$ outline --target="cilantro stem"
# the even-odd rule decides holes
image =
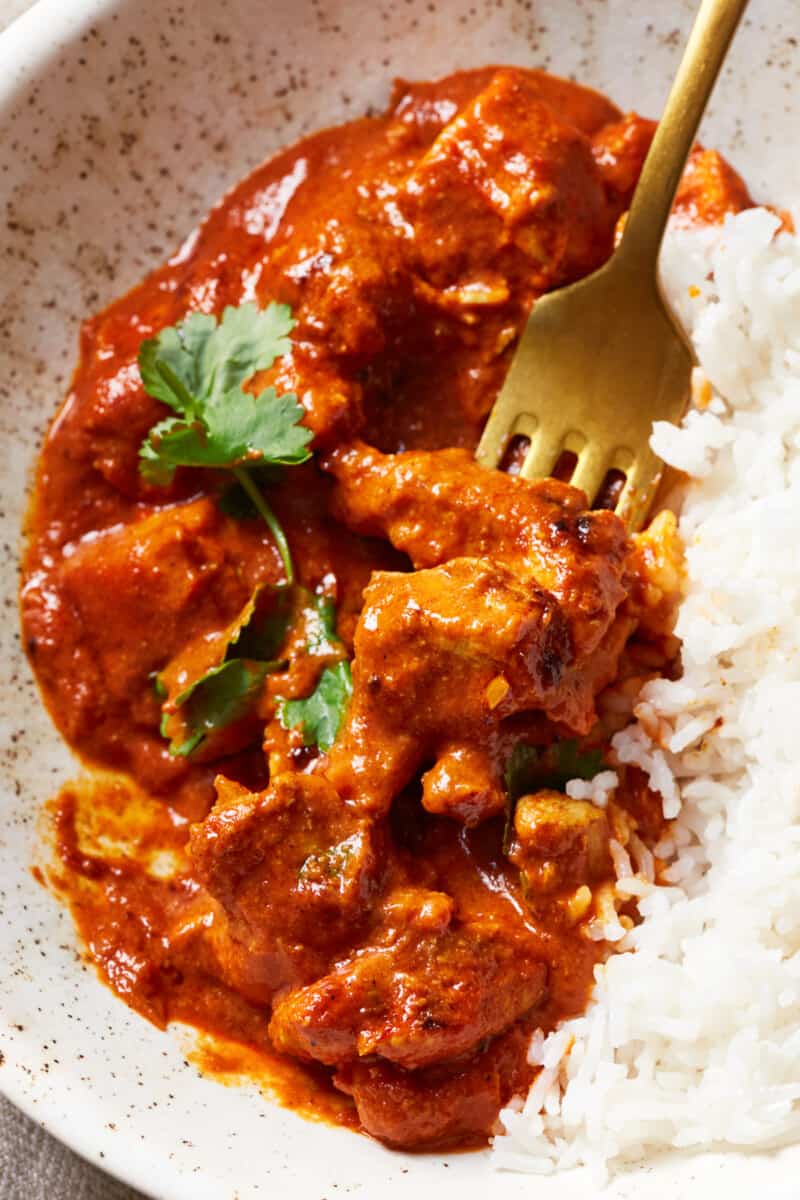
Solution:
[[[270,530],[277,545],[283,564],[286,577],[286,583],[291,586],[294,582],[294,568],[288,543],[283,530],[277,518],[261,492],[252,479],[246,468],[242,467],[232,467],[232,472],[240,485],[246,493]]]
[[[183,407],[183,416],[188,420],[192,419],[190,415],[195,413],[196,403],[194,398],[174,371],[162,360],[156,360],[155,368],[162,379],[179,399]]]

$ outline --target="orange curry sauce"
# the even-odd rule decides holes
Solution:
[[[301,1111],[358,1126],[392,1145],[411,1148],[485,1142],[502,1104],[531,1081],[524,1050],[531,1029],[583,1010],[603,943],[591,936],[592,921],[613,890],[608,838],[658,840],[659,803],[631,770],[606,813],[544,787],[521,801],[507,830],[504,773],[515,746],[578,738],[603,750],[641,682],[675,662],[671,623],[680,578],[670,520],[631,540],[610,512],[586,512],[586,497],[556,480],[534,484],[476,467],[471,457],[526,314],[538,295],[595,269],[610,253],[654,128],[582,87],[532,71],[489,67],[426,84],[397,83],[388,112],[315,134],[274,157],[231,192],[170,262],[83,327],[79,368],[42,451],[29,524],[22,602],[26,647],[55,724],[97,775],[52,802],[58,859],[50,878],[70,905],[90,958],[119,997],[158,1026],[177,1019],[263,1052],[277,1095]],[[281,583],[281,557],[260,520],[228,515],[217,505],[225,473],[181,469],[170,488],[147,486],[139,473],[138,448],[165,409],[143,391],[136,361],[140,342],[189,313],[275,300],[290,304],[297,322],[290,353],[255,383],[297,393],[314,436],[314,458],[267,485],[305,588],[335,602],[338,635],[352,661],[354,693],[343,729],[325,756],[276,719],[276,697],[306,697],[327,660],[290,632],[284,671],[268,676],[257,712],[187,758],[170,755],[152,678],[231,623],[257,585]],[[679,220],[715,221],[751,203],[740,180],[713,151],[694,151],[676,202]]]

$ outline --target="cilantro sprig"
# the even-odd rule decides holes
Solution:
[[[273,586],[264,584],[257,586],[243,608],[228,626],[212,637],[203,636],[186,646],[154,679],[155,690],[162,702],[161,735],[170,741],[169,754],[187,758],[215,736],[253,714],[262,695],[267,675],[287,669],[290,640],[305,636],[305,652],[311,656],[328,660],[313,692],[302,700],[277,699],[278,715],[285,729],[302,725],[304,742],[327,750],[337,736],[353,690],[349,663],[342,659],[330,666],[330,659],[344,655],[343,645],[336,632],[336,610],[333,600],[296,585]]]
[[[272,303],[264,311],[249,303],[225,309],[220,320],[209,314],[195,313],[141,344],[138,365],[145,390],[174,412],[151,428],[140,449],[140,472],[147,481],[160,486],[170,483],[178,466],[229,469],[272,533],[281,555],[288,585],[295,579],[289,545],[280,523],[247,469],[265,465],[295,465],[309,460],[312,432],[300,423],[304,412],[294,393],[279,394],[270,386],[256,396],[245,391],[242,385],[287,352],[294,323],[289,306]]]
[[[251,304],[225,308],[219,321],[212,315],[195,313],[141,344],[138,365],[145,390],[173,411],[151,428],[140,449],[140,473],[150,484],[169,485],[178,466],[229,470],[237,483],[220,500],[224,510],[236,516],[249,515],[249,505],[261,516],[274,536],[284,564],[286,587],[272,592],[284,596],[270,622],[264,620],[264,588],[257,588],[237,619],[214,639],[204,639],[200,653],[192,645],[159,675],[155,685],[163,701],[161,731],[170,741],[170,754],[188,757],[211,736],[248,716],[259,700],[266,676],[284,665],[274,657],[284,642],[292,614],[304,614],[310,655],[334,657],[341,653],[332,601],[294,587],[294,569],[286,535],[258,485],[274,470],[308,461],[313,433],[301,424],[303,410],[294,393],[279,394],[270,386],[255,396],[242,386],[288,351],[294,322],[288,306],[272,303],[264,311]],[[279,700],[280,719],[286,728],[302,726],[305,744],[327,750],[337,735],[353,690],[349,663],[343,660],[324,668],[311,695],[301,700]]]

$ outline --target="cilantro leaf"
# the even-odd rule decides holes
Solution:
[[[213,638],[203,637],[187,646],[155,679],[157,693],[163,697],[161,735],[170,739],[170,754],[187,757],[212,734],[219,732],[245,717],[258,701],[266,675],[282,666],[277,656],[285,641],[292,615],[291,589],[259,585],[231,624]]]
[[[577,740],[569,740],[557,744],[555,775],[559,783],[551,785],[557,790],[563,790],[568,782],[573,779],[592,780],[603,768],[603,755],[601,749],[580,750]]]
[[[289,307],[272,303],[264,311],[251,304],[225,308],[219,323],[213,315],[196,313],[142,343],[139,353],[139,367],[144,389],[169,407],[173,413],[152,426],[140,449],[140,472],[147,481],[157,485],[169,485],[178,467],[230,469],[276,538],[289,584],[293,579],[293,567],[286,539],[275,515],[244,468],[264,464],[296,465],[309,460],[312,432],[301,423],[304,411],[293,393],[279,394],[270,386],[256,396],[244,391],[242,385],[289,349],[289,335],[294,324]]]
[[[257,372],[268,368],[289,349],[289,335],[294,325],[289,306],[272,303],[263,311],[250,302],[237,307],[226,307],[219,322],[210,314],[192,313],[179,324],[162,330],[157,336],[142,343],[139,354],[139,366],[145,390],[190,420],[195,410],[187,410],[186,399],[187,394],[197,409],[239,387]]]
[[[515,745],[507,762],[504,776],[506,788],[513,801],[534,790],[549,789],[562,791],[569,781],[576,778],[591,780],[603,767],[602,751],[597,749],[581,750],[576,740],[564,740],[543,748],[520,741]]]
[[[216,326],[215,318],[208,314],[195,313],[186,318],[180,325],[163,329],[156,338],[143,341],[139,350],[138,363],[144,390],[189,420],[194,414],[196,398],[200,400],[204,392],[199,370],[197,348]]]
[[[285,642],[293,617],[293,588],[283,586],[269,589],[267,605],[258,602],[263,592],[257,589],[253,615],[243,623],[238,633],[231,639],[228,656],[234,648],[238,657],[257,660],[275,660]]]
[[[518,742],[514,746],[507,762],[504,774],[504,779],[506,790],[511,800],[515,801],[529,789],[528,783],[533,777],[535,769],[540,760],[540,748],[523,742]]]
[[[179,417],[169,417],[153,426],[140,452],[143,474],[150,482],[169,483],[178,466],[216,468],[228,468],[260,462],[293,465],[307,461],[310,456],[307,446],[313,435],[309,429],[299,424],[304,412],[293,393],[279,394],[271,387],[255,397],[238,389],[223,393],[217,401],[208,403],[191,423]]]
[[[281,723],[286,730],[302,726],[304,745],[309,746],[316,744],[324,753],[330,749],[337,737],[352,695],[352,679],[349,661],[344,660],[326,668],[322,673],[313,692],[306,698],[298,700],[282,700],[278,709]]]
[[[341,645],[336,628],[336,610],[334,602],[331,598],[320,595],[313,595],[311,599],[311,606],[307,613],[306,626],[308,633],[308,650],[310,654],[319,655],[329,653]]]
[[[209,671],[182,699],[183,721],[188,735],[181,743],[172,740],[169,749],[172,756],[185,757],[191,754],[209,735],[229,726],[246,716],[258,699],[271,664],[263,662],[248,662],[242,659],[234,658]],[[161,733],[169,737],[167,713],[162,718]]]

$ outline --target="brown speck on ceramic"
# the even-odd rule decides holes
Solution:
[[[0,1085],[33,1116],[89,1157],[166,1200],[227,1200],[279,1195],[282,1200],[319,1200],[323,1195],[450,1200],[512,1200],[553,1194],[547,1181],[490,1173],[485,1156],[461,1155],[446,1160],[397,1155],[349,1132],[308,1124],[247,1087],[227,1088],[200,1076],[182,1052],[188,1033],[159,1033],[127,1009],[97,982],[76,951],[69,917],[31,875],[40,806],[75,769],[41,708],[18,637],[16,563],[31,462],[74,368],[80,320],[126,289],[176,248],[219,195],[264,157],[305,132],[382,106],[395,74],[419,79],[494,60],[546,67],[606,90],[622,107],[657,114],[696,4],[694,0],[446,0],[287,0],[178,3],[174,0],[43,0],[0,40],[0,471],[3,495],[0,534],[0,657],[5,671],[0,706],[0,1040],[4,1057]],[[754,0],[703,133],[743,167],[756,193],[782,203],[800,194],[800,163],[792,147],[800,118],[797,0]],[[661,1178],[645,1167],[609,1191],[610,1200],[661,1198]],[[739,1196],[763,1191],[757,1158],[736,1164]],[[671,1200],[697,1195],[690,1168],[669,1178]]]

